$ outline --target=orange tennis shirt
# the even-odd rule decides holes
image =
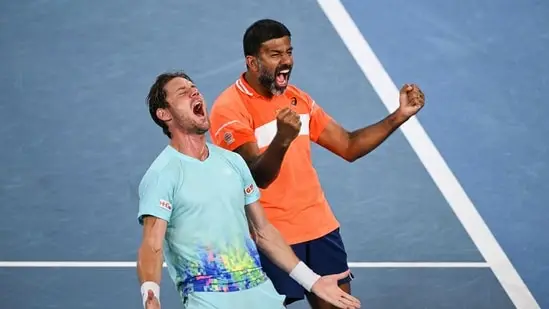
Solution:
[[[302,125],[298,136],[291,144],[286,153],[278,176],[267,189],[262,189],[260,201],[264,208],[268,219],[278,229],[289,244],[295,244],[319,238],[339,227],[339,223],[335,217],[326,199],[311,159],[311,141],[316,142],[319,136],[332,118],[305,92],[292,85],[288,86],[284,94],[269,99],[258,94],[245,80],[242,74],[236,83],[224,90],[213,104],[210,115],[211,126],[210,133],[213,143],[231,151],[248,142],[256,142],[261,152],[265,151],[277,132],[276,114],[281,108],[290,107],[300,115]]]

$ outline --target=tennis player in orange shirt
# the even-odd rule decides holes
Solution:
[[[351,163],[371,152],[404,123],[424,106],[424,93],[414,84],[405,84],[400,91],[400,105],[398,109],[379,122],[354,131],[347,131],[320,107],[310,95],[288,82],[293,66],[291,32],[281,23],[267,18],[255,22],[244,33],[243,44],[247,71],[240,75],[236,82],[223,91],[213,104],[210,118],[212,127],[210,131],[212,142],[224,148],[239,153],[246,161],[262,194],[261,201],[268,218],[278,229],[300,259],[306,262],[312,270],[322,275],[341,273],[348,270],[347,255],[339,230],[339,225],[325,197],[311,159],[311,142],[316,143]],[[307,298],[313,309],[333,308],[330,304],[307,292],[286,273],[273,264],[266,256],[261,255],[262,265],[279,293],[286,296],[286,304]],[[350,294],[351,275],[339,282],[341,288]]]

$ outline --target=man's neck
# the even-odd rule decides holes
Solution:
[[[174,148],[178,151],[188,156],[192,157],[201,161],[203,161],[208,157],[209,153],[208,149],[206,145],[206,138],[205,134],[197,135],[199,134],[185,134],[181,133],[179,134],[175,133],[177,134],[172,134],[172,138],[170,144]]]
[[[244,74],[244,78],[249,85],[258,93],[263,96],[267,98],[272,98],[273,94],[267,89],[262,85],[259,82],[257,78],[252,75],[248,70]]]

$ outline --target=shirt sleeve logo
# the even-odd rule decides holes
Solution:
[[[254,191],[254,187],[253,183],[251,184],[247,187],[245,189],[245,191],[244,189],[246,195],[249,195],[253,193]]]
[[[291,98],[291,103],[289,103],[293,106],[297,106],[297,99],[294,97]]]
[[[227,132],[225,133],[224,134],[224,141],[225,141],[227,145],[229,145],[233,143],[235,141],[233,136],[232,133],[228,132]]]
[[[172,210],[172,206],[170,202],[165,200],[163,200],[161,199],[159,203],[160,208],[162,208],[166,210],[170,211]]]

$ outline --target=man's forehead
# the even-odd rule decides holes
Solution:
[[[169,92],[174,91],[178,89],[183,87],[186,88],[193,86],[192,82],[182,77],[176,77],[172,79],[166,84],[165,89]]]
[[[277,38],[266,41],[262,43],[262,49],[266,51],[276,49],[286,49],[291,47],[291,41],[290,37],[286,36],[285,36],[281,38]]]

